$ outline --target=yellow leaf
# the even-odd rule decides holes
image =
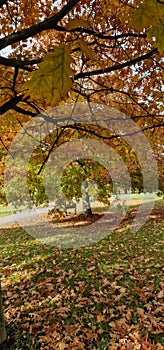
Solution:
[[[117,7],[121,6],[120,5],[120,2],[118,0],[114,0],[113,2],[112,0],[112,5],[116,6]]]
[[[51,54],[46,55],[44,61],[39,64],[39,69],[29,74],[29,80],[25,84],[25,88],[29,89],[29,92],[32,97],[39,99],[46,99],[48,103],[54,106],[55,105],[66,97],[72,86],[72,81],[71,77],[73,77],[73,72],[71,66],[73,62],[72,58],[69,52],[69,48],[63,44],[58,45],[60,46],[55,46],[54,50]]]
[[[102,314],[98,314],[97,317],[97,322],[103,322],[105,320],[105,316]]]
[[[135,10],[132,16],[131,21],[132,26],[139,31],[144,29],[145,28],[149,28],[148,32],[148,36],[151,37],[155,37],[156,39],[157,46],[161,54],[164,50],[164,26],[163,22],[164,16],[164,7],[161,3],[156,1],[157,0],[144,0],[142,4]]]
[[[58,345],[59,350],[63,350],[66,349],[66,344],[63,342],[59,342]]]
[[[159,21],[156,27],[152,27],[151,31],[150,29],[149,32],[149,36],[157,38],[156,39],[156,43],[159,51],[162,55],[162,52],[164,52],[164,23],[161,21]]]
[[[66,26],[65,25],[66,30],[70,30],[81,27],[84,28],[89,28],[90,26],[88,22],[88,21],[81,19],[70,19]]]
[[[152,10],[152,5],[150,8],[150,3],[148,5],[147,0],[145,0],[134,13],[132,16],[132,23],[134,28],[140,30],[141,30],[146,27],[150,25],[152,22],[154,18],[154,12]],[[148,8],[149,6],[149,10],[148,12]],[[151,2],[153,1],[149,1]]]
[[[93,60],[94,56],[93,58],[93,53],[91,49],[90,49],[85,41],[81,39],[79,39],[78,42],[81,49],[81,50],[85,52],[86,57],[92,60]]]

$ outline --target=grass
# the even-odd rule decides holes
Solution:
[[[7,206],[0,205],[0,217],[11,215],[13,214],[11,213],[15,213],[20,211],[21,208],[21,211],[24,207],[23,206],[19,208],[17,208],[10,206],[9,207]]]
[[[162,350],[164,345],[163,308],[164,276],[162,268],[164,259],[163,246],[164,241],[162,220],[163,202],[158,201],[154,212],[147,223],[136,233],[131,232],[129,226],[129,217],[110,235],[93,246],[63,250],[49,246],[43,245],[29,236],[18,226],[14,225],[10,228],[0,229],[0,246],[2,279],[5,313],[8,335],[7,350],[22,350],[77,349],[100,350],[119,349],[123,343],[131,344],[129,348],[136,344],[142,349],[142,345],[147,343],[144,349],[152,344],[152,349]]]
[[[9,208],[6,206],[0,206],[0,218],[2,216],[11,215],[11,211],[10,208]]]

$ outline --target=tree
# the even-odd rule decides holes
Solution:
[[[163,95],[162,87],[163,75],[163,64],[162,60],[163,44],[163,25],[164,7],[163,3],[157,0],[145,0],[141,6],[138,0],[132,2],[126,1],[114,1],[106,0],[105,2],[89,0],[83,1],[73,0],[54,3],[52,0],[41,2],[40,6],[36,6],[34,0],[29,3],[25,0],[18,2],[5,0],[0,2],[1,26],[2,37],[0,38],[1,58],[0,56],[1,92],[0,112],[2,122],[1,126],[2,162],[16,131],[31,117],[35,117],[46,109],[62,100],[73,101],[88,101],[106,104],[122,111],[136,122],[150,140],[160,164],[162,157],[162,128],[164,124],[162,119]]]
[[[3,182],[3,170],[4,160],[10,144],[16,133],[26,122],[30,118],[35,118],[40,114],[45,119],[45,110],[62,101],[73,102],[82,101],[102,103],[126,113],[128,117],[135,121],[150,141],[159,164],[161,187],[163,182],[161,162],[162,164],[163,108],[163,28],[164,8],[163,1],[157,0],[144,0],[142,4],[137,0],[133,1],[121,0],[112,1],[90,0],[62,0],[61,2],[50,0],[41,1],[37,7],[34,0],[28,1],[0,0],[1,31],[0,46],[1,51],[0,62],[0,87],[1,99],[0,103],[1,127],[1,163],[0,176],[1,186]],[[104,136],[96,127],[85,125],[83,129],[87,136],[102,137],[117,146],[121,153],[123,149],[121,145],[125,136],[108,134]],[[81,127],[77,123],[69,125],[67,119],[65,126],[56,136],[55,145],[60,144],[62,137],[68,138],[73,131],[81,132]],[[137,175],[136,162],[130,161],[129,167],[133,173]],[[46,156],[42,158],[44,165],[52,149],[48,144]],[[60,125],[60,117],[56,122]],[[127,152],[130,156],[130,148]]]
[[[148,120],[147,129],[163,125],[157,115],[161,116],[162,90],[162,64],[161,57],[163,40],[162,35],[164,8],[163,4],[157,0],[145,1],[143,5],[136,9],[140,2],[116,1],[105,0],[105,2],[88,0],[84,1],[72,0],[68,2],[64,1],[58,5],[50,0],[36,7],[33,0],[29,5],[25,0],[20,3],[6,1],[1,1],[2,30],[3,36],[0,40],[0,47],[3,53],[0,59],[1,69],[1,89],[2,95],[0,111],[1,116],[12,110],[24,115],[35,116],[44,108],[55,104],[71,95],[70,99],[75,99],[78,95],[88,99],[102,101],[115,107],[119,106],[131,117],[140,122],[141,126],[145,128],[145,120]],[[31,89],[26,95],[23,83],[27,80],[27,75],[30,79],[26,86]],[[137,15],[135,26],[142,32],[133,30],[134,25],[130,18]],[[149,28],[153,16],[154,22],[153,29]],[[156,36],[156,42],[147,35]],[[47,90],[46,85],[47,81],[49,85]],[[141,122],[144,115],[144,123]],[[152,120],[153,116],[158,119]],[[159,52],[156,43],[159,47]]]
[[[67,198],[70,200],[74,198],[78,200],[83,197],[84,209],[84,214],[87,216],[92,216],[92,211],[90,202],[89,189],[89,184],[94,182],[98,188],[97,199],[109,205],[109,199],[111,191],[111,187],[109,183],[110,181],[110,177],[107,170],[99,163],[92,160],[86,159],[78,159],[73,162],[64,170],[63,175],[61,179],[61,183],[62,189]]]

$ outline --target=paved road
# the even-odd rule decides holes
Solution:
[[[47,213],[50,209],[54,208],[54,205],[49,205],[48,207],[33,209],[20,212],[15,214],[9,215],[2,217],[0,217],[0,227],[4,227],[14,223],[32,218],[36,217],[40,214]],[[133,196],[127,195],[123,195],[122,198],[119,198],[123,201],[125,199],[130,200],[129,205],[140,204],[141,199],[142,200],[145,202],[149,202],[153,200],[154,202],[154,198],[150,198],[146,196],[140,197],[142,198],[133,199]],[[100,202],[96,202],[95,201],[94,206],[92,202],[92,204],[93,208],[95,206],[100,206],[101,203]],[[115,198],[116,197],[111,198],[113,201]],[[118,203],[116,200],[116,205],[118,205]]]

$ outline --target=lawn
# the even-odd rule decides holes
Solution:
[[[0,217],[8,215],[11,215],[11,209],[9,207],[0,205]]]
[[[6,206],[0,205],[0,217],[11,215],[13,214],[11,213],[15,213],[21,211],[11,206]],[[19,208],[21,209],[25,208],[23,207],[23,206]]]
[[[19,226],[15,225],[0,230],[0,245],[2,280],[5,314],[8,336],[7,350],[66,350],[72,349],[99,350],[164,350],[164,325],[163,321],[164,309],[163,299],[164,295],[164,256],[163,247],[164,241],[162,217],[164,213],[163,201],[158,201],[155,208],[145,226],[136,233],[131,233],[129,220],[133,214],[128,216],[117,229],[104,239],[92,246],[62,250],[41,244],[25,233]]]

